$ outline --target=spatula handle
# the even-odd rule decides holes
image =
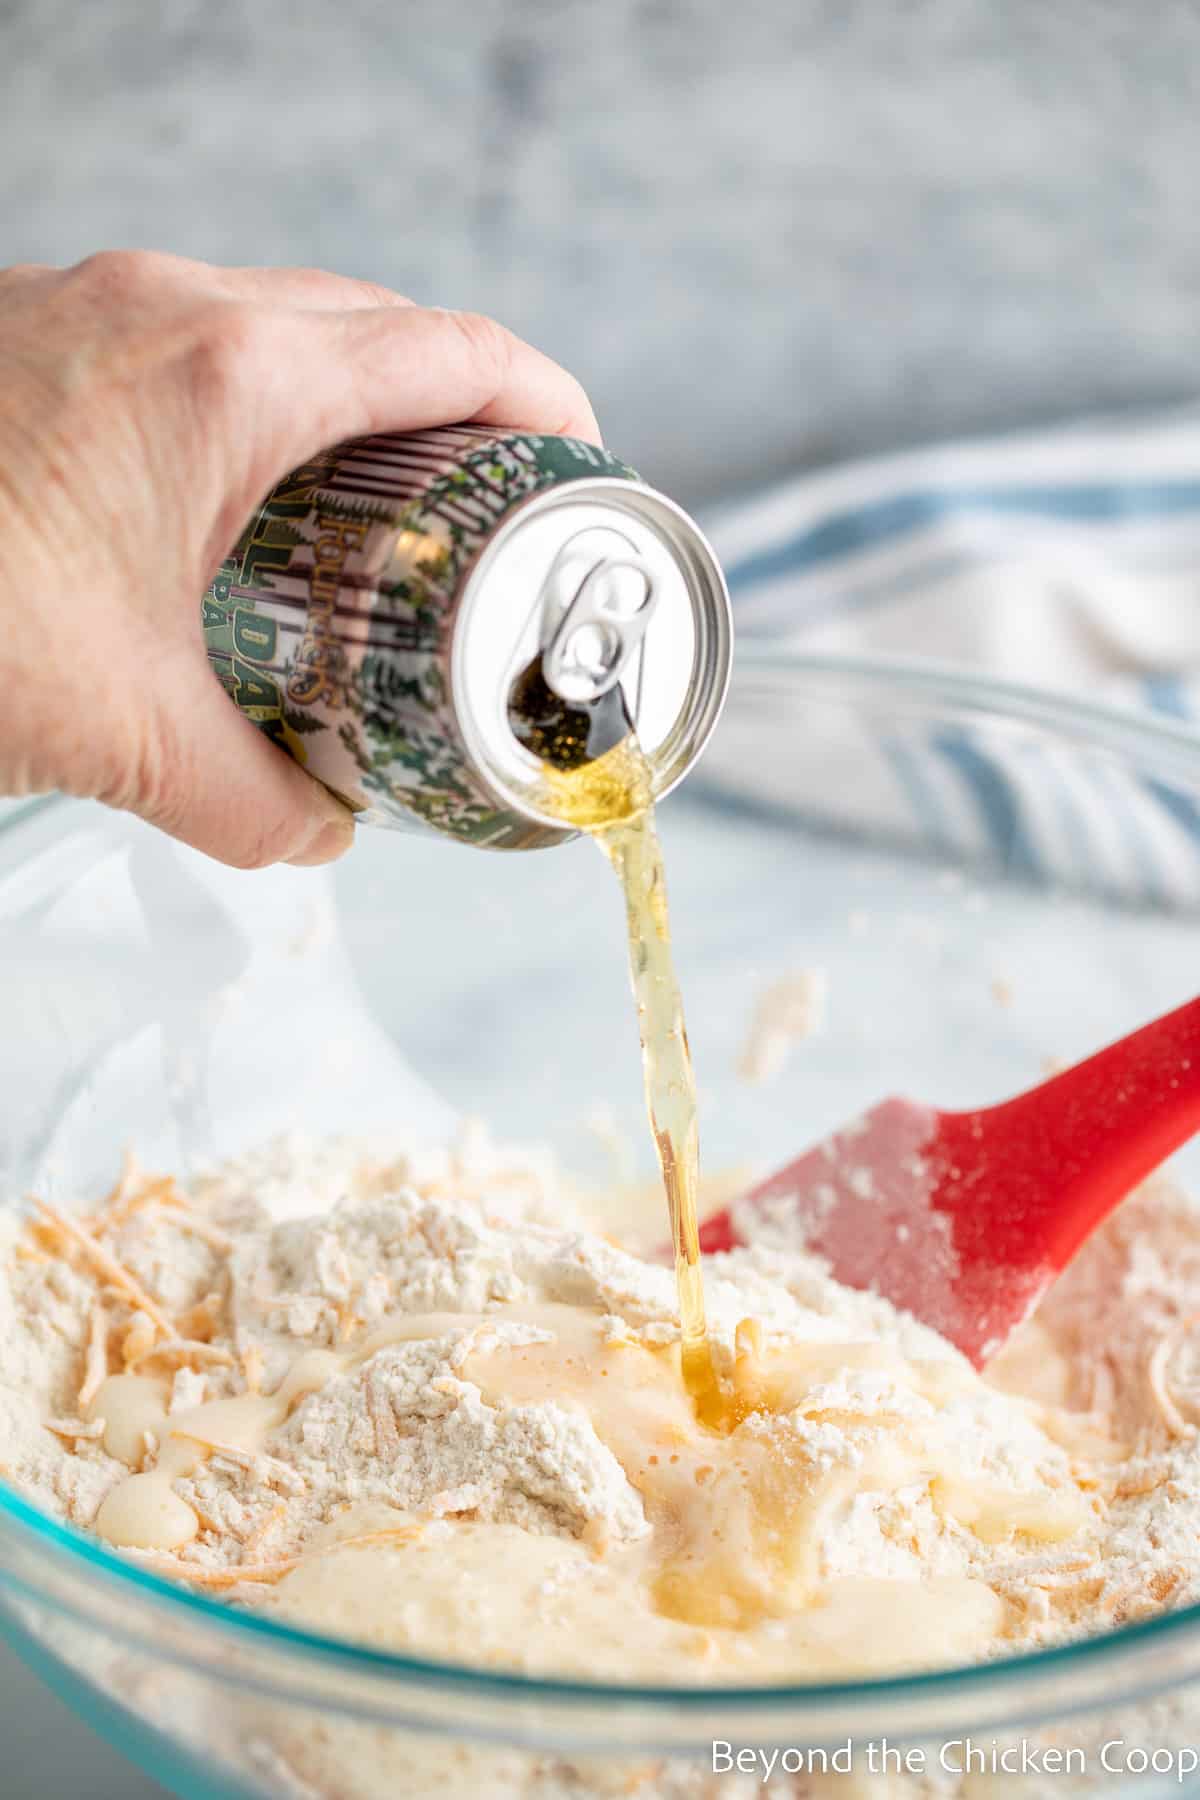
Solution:
[[[1189,1002],[1010,1101],[980,1111],[941,1114],[939,1148],[943,1161],[943,1196],[956,1216],[956,1241],[962,1255],[976,1252],[1016,1267],[1045,1258],[1061,1269],[1092,1230],[1132,1189],[1200,1129],[1200,998]],[[972,1171],[977,1204],[953,1183],[954,1164]]]

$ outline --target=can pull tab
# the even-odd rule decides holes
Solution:
[[[578,705],[596,700],[614,687],[640,646],[658,598],[652,571],[633,553],[606,556],[589,568],[565,608],[560,601],[556,577],[560,577],[562,557],[556,559],[544,586],[541,635],[542,671],[547,685],[562,699]],[[632,575],[637,580],[621,579],[622,572]]]

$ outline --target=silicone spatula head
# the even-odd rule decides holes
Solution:
[[[886,1099],[703,1224],[700,1247],[712,1253],[768,1235],[825,1258],[835,1278],[853,1288],[875,1291],[937,1330],[980,1366],[998,1351],[1086,1238],[1136,1185],[1200,1128],[1200,1001],[1196,999],[1012,1100],[975,1111],[945,1112],[901,1098]]]

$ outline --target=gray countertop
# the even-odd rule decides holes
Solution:
[[[1097,8],[1085,0],[945,0],[885,8],[866,0],[608,0],[476,0],[466,11],[432,0],[248,7],[239,0],[119,0],[90,9],[65,0],[6,0],[0,21],[0,260],[68,261],[105,244],[145,244],[225,261],[319,263],[387,282],[421,299],[491,311],[571,365],[591,389],[610,444],[691,503],[780,470],[951,433],[1001,429],[1089,410],[1193,397],[1200,388],[1200,238],[1195,231],[1194,176],[1200,144],[1200,9],[1179,3]],[[10,1793],[48,1800],[147,1800],[159,1792],[103,1748],[0,1649],[0,1724]]]
[[[119,0],[89,9],[64,0],[10,0],[0,8],[0,259],[70,260],[99,245],[141,243],[227,261],[320,263],[382,280],[423,300],[492,311],[571,365],[592,390],[609,443],[688,503],[797,464],[954,433],[1007,428],[1089,410],[1187,397],[1200,390],[1200,240],[1194,228],[1194,173],[1200,154],[1200,8],[1170,0],[1098,8],[1085,0],[922,0],[890,7],[863,0],[614,0],[476,0],[465,12],[436,0],[247,7],[238,0]]]
[[[9,1800],[165,1800],[166,1791],[143,1775],[95,1735],[31,1673],[7,1646],[0,1642],[0,1739],[3,1743],[3,1773],[0,1789]]]

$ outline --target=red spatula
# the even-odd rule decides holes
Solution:
[[[903,1099],[887,1099],[705,1222],[700,1233],[701,1248],[710,1253],[753,1241],[773,1220],[792,1242],[827,1259],[836,1278],[852,1288],[875,1291],[939,1331],[980,1367],[1000,1348],[1087,1237],[1137,1184],[1200,1128],[1200,1002],[1198,998],[1010,1101],[971,1112],[943,1112]]]

